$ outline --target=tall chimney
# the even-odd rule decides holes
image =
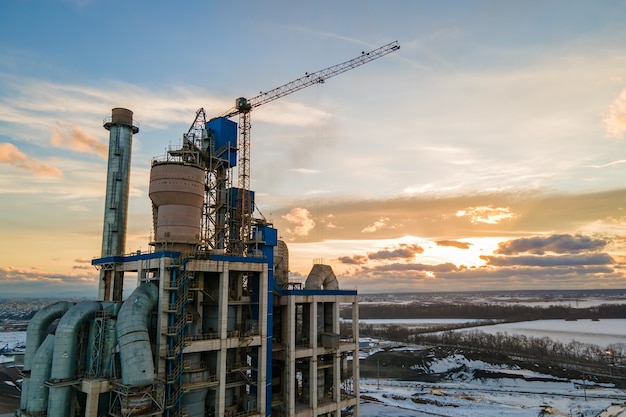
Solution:
[[[130,175],[132,140],[133,135],[139,131],[139,125],[133,122],[133,111],[123,108],[113,108],[111,117],[104,120],[103,127],[109,131],[109,147],[107,177],[102,245],[102,257],[122,256],[125,252],[125,245],[127,222]],[[102,268],[99,286],[99,300],[106,301],[122,301],[123,272],[116,271],[112,262],[113,268]]]

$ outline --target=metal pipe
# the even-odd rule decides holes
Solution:
[[[31,374],[30,389],[28,393],[28,400],[25,409],[29,415],[45,414],[48,403],[49,389],[44,383],[49,379],[51,373],[52,359],[54,350],[55,336],[50,333],[41,344],[37,350],[32,361],[32,369]]]
[[[329,265],[321,264],[314,264],[305,282],[305,289],[318,290],[322,289],[327,290],[338,290],[339,287],[337,279],[332,269]]]
[[[77,336],[80,328],[86,320],[94,318],[96,312],[100,310],[101,306],[100,302],[94,301],[88,301],[73,306],[61,319],[57,327],[50,379],[53,384],[50,391],[48,406],[48,415],[56,417],[66,417],[70,415],[72,386],[68,384],[60,386],[54,386],[54,383],[70,381],[75,378],[77,358],[78,337]]]
[[[20,409],[24,411],[27,407],[31,368],[33,359],[48,332],[48,328],[53,321],[59,318],[68,311],[73,304],[66,301],[62,301],[44,307],[37,312],[31,319],[28,325],[27,330],[26,344],[24,358],[22,389],[20,403]]]
[[[117,324],[117,331],[119,344],[120,364],[123,384],[131,386],[143,386],[151,384],[154,379],[155,369],[148,329],[148,321],[150,313],[156,306],[158,299],[158,289],[154,284],[144,283],[137,287],[120,308]]]

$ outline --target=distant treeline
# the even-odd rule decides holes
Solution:
[[[613,305],[608,304],[586,308],[576,308],[565,306],[534,307],[522,305],[481,304],[450,304],[446,303],[430,304],[413,303],[406,304],[359,305],[359,319],[410,319],[447,318],[456,319],[460,318],[469,319],[492,319],[510,321],[520,321],[550,319],[593,319],[626,318],[626,304]],[[347,319],[352,318],[352,308],[349,307],[341,310],[341,317]]]

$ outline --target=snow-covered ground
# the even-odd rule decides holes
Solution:
[[[441,318],[437,319],[359,319],[359,324],[385,325],[400,324],[409,325],[413,325],[421,327],[426,326],[431,326],[447,324],[454,324],[476,322],[482,321],[475,319],[468,319],[458,318],[450,319]],[[342,322],[351,322],[351,319],[341,319]]]
[[[14,348],[21,345],[24,345],[26,340],[26,331],[19,331],[15,332],[0,332],[0,349],[8,345],[9,348]]]
[[[472,417],[499,416],[522,417],[534,417],[547,415],[595,417],[614,404],[626,405],[626,392],[607,384],[598,384],[588,381],[563,379],[518,368],[470,360],[457,354],[440,359],[435,359],[423,369],[427,373],[444,375],[441,382],[428,382],[361,379],[361,396],[366,401],[361,406],[361,417],[388,416],[420,417],[427,416]],[[616,407],[612,416],[619,416],[625,409]]]
[[[553,340],[561,342],[566,344],[575,340],[582,343],[593,344],[603,347],[605,347],[611,344],[626,343],[626,319],[603,319],[598,321],[586,320],[569,321],[561,320],[542,320],[513,323],[505,323],[474,328],[468,330],[478,330],[490,334],[505,333],[538,338],[548,337]],[[461,331],[467,331],[468,329],[458,330]]]
[[[18,332],[0,332],[0,349],[7,348],[11,349],[15,349],[25,345],[26,337],[26,331],[20,331]],[[0,363],[8,363],[13,362],[14,358],[13,356],[6,355],[0,354]]]
[[[489,334],[506,333],[510,335],[521,335],[538,338],[548,337],[553,340],[566,344],[574,340],[582,343],[593,344],[603,347],[613,344],[626,343],[626,319],[602,319],[598,321],[586,320],[569,321],[561,320],[541,320],[480,326],[460,329],[455,331],[473,331],[478,330]],[[467,323],[479,320],[465,319],[361,319],[361,323],[380,325],[404,325],[410,328],[425,328],[445,324]]]

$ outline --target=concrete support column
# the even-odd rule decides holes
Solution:
[[[224,262],[220,262],[220,272],[218,302],[219,309],[218,330],[220,339],[227,339],[228,308],[228,296],[229,274],[229,270],[227,264]]]
[[[313,301],[310,305],[309,328],[309,335],[308,335],[311,346],[313,349],[313,354],[316,355],[317,345],[317,339],[318,341],[317,332],[318,308],[317,302],[313,296]]]
[[[227,358],[227,345],[224,343],[227,336],[228,306],[229,269],[227,263],[220,261],[218,266],[219,276],[219,284],[217,297],[218,299],[218,328],[217,330],[222,341],[220,350],[217,354],[217,375],[224,376],[223,378],[220,378],[218,388],[216,392],[216,415],[221,416],[225,415],[226,385],[226,380],[225,376],[227,372],[226,366]]]
[[[296,349],[295,337],[296,329],[296,308],[295,297],[287,297],[288,301],[288,317],[292,319],[283,319],[283,323],[287,323],[287,329],[285,342],[287,347],[286,354],[286,367],[287,365],[286,379],[283,383],[283,391],[285,395],[285,406],[288,417],[295,415],[296,385],[295,348]]]
[[[354,336],[355,344],[355,349],[353,352],[353,359],[352,364],[353,372],[354,390],[354,394],[357,399],[353,409],[356,416],[360,415],[360,401],[359,368],[359,319],[358,302],[355,300],[352,304],[352,331]]]
[[[273,314],[268,309],[268,302],[267,297],[261,296],[268,293],[269,277],[267,264],[264,264],[263,271],[260,275],[259,280],[260,293],[259,302],[259,327],[261,342],[260,350],[258,354],[259,365],[257,374],[258,378],[257,385],[257,402],[258,408],[262,413],[266,411],[267,400],[266,395],[268,389],[271,389],[271,381],[266,380],[269,372],[264,371],[273,365],[268,362],[268,338],[272,338],[271,329],[268,329],[268,314]],[[269,373],[271,376],[271,367]],[[269,344],[271,345],[271,339]]]
[[[313,296],[313,301],[310,305],[311,314],[310,315],[310,337],[312,349],[312,356],[310,360],[309,373],[309,382],[310,380],[309,393],[310,403],[313,408],[313,415],[317,415],[316,411],[318,403],[317,392],[317,369],[318,341],[317,327],[318,323],[318,304],[315,296]]]
[[[337,349],[334,354],[333,361],[333,401],[340,401],[341,372],[341,356],[340,351],[341,350]]]
[[[110,391],[111,385],[109,381],[105,380],[83,380],[81,384],[81,391],[86,393],[85,417],[98,417],[99,398],[101,393]]]
[[[220,378],[219,383],[218,389],[216,392],[216,416],[223,416],[225,413],[226,382],[226,371],[227,349],[224,345],[220,350],[217,354],[217,375],[224,376],[223,378]]]
[[[316,410],[318,405],[317,390],[317,356],[311,356],[309,364],[309,392],[310,404],[313,410],[312,415],[317,415]]]
[[[333,302],[333,333],[338,334],[340,334],[340,304],[339,302],[335,302],[334,304]]]

